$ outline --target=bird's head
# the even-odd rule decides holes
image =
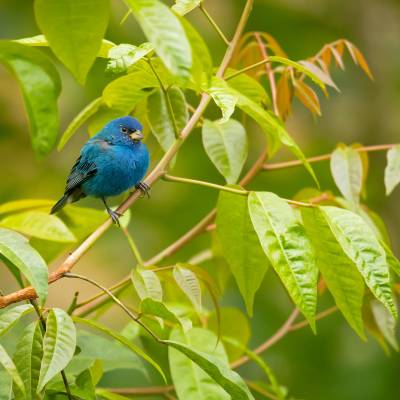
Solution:
[[[143,128],[138,120],[130,116],[127,116],[115,119],[110,122],[105,126],[104,130],[115,139],[118,141],[125,141],[140,142],[143,138],[142,130]]]

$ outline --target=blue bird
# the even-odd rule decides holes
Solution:
[[[106,202],[106,197],[118,195],[134,186],[148,195],[149,187],[142,180],[149,166],[150,159],[148,149],[142,141],[143,137],[141,124],[134,117],[126,116],[111,121],[84,145],[77,160],[73,167],[67,180],[63,197],[52,207],[50,214],[56,213],[67,204],[75,202],[86,196],[93,196],[102,199],[107,211],[114,223],[118,224],[119,214],[111,209]]]

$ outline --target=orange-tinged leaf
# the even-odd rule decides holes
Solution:
[[[275,55],[280,56],[286,58],[288,58],[287,54],[284,51],[274,37],[267,33],[261,31],[260,36],[263,38],[267,45],[267,47],[271,49]]]
[[[332,55],[331,50],[329,46],[325,46],[325,47],[321,55],[321,58],[325,65],[328,66],[330,65],[332,59]]]
[[[280,116],[284,119],[290,114],[291,110],[291,101],[293,93],[291,87],[289,83],[289,70],[286,68],[280,78],[277,85],[277,105]]]
[[[353,48],[355,56],[361,69],[362,69],[371,80],[374,80],[374,78],[370,69],[363,55],[359,49],[355,47]]]
[[[307,108],[314,114],[321,116],[321,112],[319,100],[317,95],[312,88],[300,80],[296,80],[298,81],[294,81],[295,91],[295,95],[304,105]]]
[[[343,70],[345,69],[344,64],[342,59],[342,55],[343,53],[337,50],[338,49],[334,46],[331,46],[330,48],[333,56],[335,59],[337,65]]]
[[[306,68],[316,76],[325,84],[334,88],[338,91],[339,91],[338,87],[336,85],[333,81],[329,74],[324,71],[319,67],[312,62],[308,60],[298,62]]]

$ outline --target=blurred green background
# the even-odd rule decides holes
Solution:
[[[265,31],[273,35],[292,59],[303,59],[314,54],[326,43],[339,38],[346,38],[355,43],[366,56],[375,77],[373,83],[346,57],[346,71],[335,70],[333,77],[342,93],[331,92],[329,99],[322,99],[322,118],[316,119],[295,101],[294,111],[286,126],[309,156],[331,151],[337,142],[372,144],[398,142],[400,122],[400,4],[397,0],[256,0],[247,30]],[[318,335],[314,336],[308,328],[290,334],[265,353],[264,357],[274,369],[280,382],[289,388],[296,398],[312,400],[399,399],[400,354],[386,355],[372,338],[364,344],[346,324],[340,314],[334,314],[318,323]],[[56,150],[41,162],[36,161],[30,146],[27,121],[20,93],[14,78],[0,66],[0,202],[28,198],[58,198],[62,193],[66,176],[86,138],[84,130],[80,131],[60,154]],[[215,204],[217,193],[205,188],[160,182],[152,190],[151,200],[143,199],[134,205],[130,228],[145,258],[150,257],[177,238],[194,224]],[[135,264],[123,235],[113,227],[77,265],[76,270],[108,286],[125,275]],[[273,272],[269,271],[256,297],[254,316],[251,321],[252,330],[251,345],[257,346],[275,331],[290,313],[291,304]],[[389,229],[395,252],[399,256],[400,192],[398,188],[390,198],[384,196],[383,176],[385,153],[372,153],[370,157],[370,171],[368,179],[366,203],[383,217]],[[62,130],[84,105],[100,94],[105,85],[112,77],[104,73],[105,60],[98,60],[91,72],[86,87],[80,87],[61,65],[57,65],[62,76],[63,90],[59,103]],[[32,1],[0,0],[0,39],[11,39],[32,36],[39,33],[34,20]],[[200,131],[196,130],[181,150],[174,174],[224,183],[206,157],[201,144]],[[302,167],[285,171],[265,172],[252,183],[251,187],[273,191],[284,197],[292,197],[300,189],[313,184]],[[132,17],[122,27],[118,24],[127,10],[121,1],[113,1],[113,15],[106,37],[116,43],[139,44],[145,39]],[[206,7],[227,34],[231,34],[240,15],[244,0],[205,0]],[[85,297],[94,292],[92,288],[75,281],[62,280],[50,287],[49,306],[67,306],[74,291],[79,290]],[[199,11],[194,11],[189,18],[205,37],[216,64],[221,58],[225,48]],[[184,249],[176,258],[183,261],[209,244],[210,235],[203,235]],[[315,165],[322,188],[337,191],[330,176],[328,162]],[[222,301],[223,305],[236,306],[245,311],[235,284],[231,281]],[[125,319],[118,310],[111,310],[104,317],[108,324],[115,327],[123,326]],[[4,268],[0,268],[0,289],[7,293],[16,287]],[[243,367],[243,375],[255,380],[263,376],[254,364]],[[252,158],[260,151],[260,141],[254,128]],[[100,201],[84,199],[80,205],[101,208]],[[318,306],[321,311],[331,304],[327,294]],[[290,155],[282,150],[273,161],[291,159]]]

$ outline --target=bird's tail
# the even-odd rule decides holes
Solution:
[[[67,204],[71,202],[70,199],[70,195],[68,194],[64,194],[62,198],[53,206],[50,212],[50,214],[53,214],[59,211]]]

